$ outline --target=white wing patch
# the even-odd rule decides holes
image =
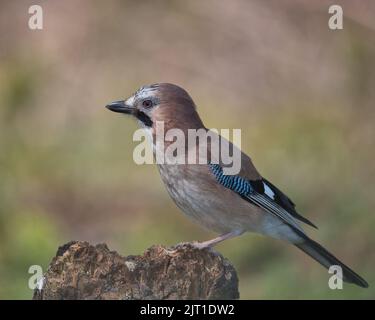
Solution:
[[[264,189],[264,193],[270,198],[274,200],[275,200],[275,194],[268,185],[264,182],[263,181]]]

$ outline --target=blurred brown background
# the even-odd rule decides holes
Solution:
[[[328,273],[310,258],[283,243],[250,234],[222,244],[216,248],[234,263],[239,273],[241,298],[355,298],[375,298],[374,178],[375,168],[374,110],[375,84],[375,1],[335,1],[344,9],[344,30],[331,31],[328,27],[330,1],[214,1],[87,1],[0,1],[0,298],[30,298],[33,292],[27,287],[29,266],[37,264],[46,268],[58,246],[73,239],[103,242],[124,255],[140,253],[153,243],[171,245],[181,241],[204,240],[214,236],[188,221],[172,203],[164,189],[155,166],[137,166],[132,159],[133,148],[132,135],[137,123],[109,112],[103,107],[106,103],[126,97],[142,85],[157,82],[172,82],[186,88],[195,100],[208,128],[242,128],[242,149],[251,155],[262,174],[291,196],[300,211],[320,227],[317,232],[306,227],[310,235],[324,244],[369,281],[371,287],[367,290],[344,284],[344,290],[330,290],[327,285]],[[33,4],[42,5],[44,15],[44,30],[33,31],[28,28],[28,7]]]

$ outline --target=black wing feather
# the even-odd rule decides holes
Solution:
[[[274,201],[287,211],[294,217],[299,220],[317,229],[318,229],[318,227],[306,218],[299,214],[295,209],[295,205],[289,197],[288,197],[280,190],[270,182],[267,180],[263,178],[263,182],[265,182],[270,189],[274,192],[275,196],[275,197]]]

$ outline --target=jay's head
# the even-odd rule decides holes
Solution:
[[[125,100],[116,101],[111,103],[106,106],[109,110],[116,112],[130,115],[135,117],[138,121],[141,127],[148,128],[153,128],[156,121],[163,121],[166,129],[178,128],[181,129],[195,129],[202,128],[203,124],[196,111],[195,105],[192,99],[184,89],[176,85],[167,83],[160,83],[141,87],[131,96]]]

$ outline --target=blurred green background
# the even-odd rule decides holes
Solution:
[[[330,290],[327,285],[328,273],[315,262],[291,246],[251,234],[221,244],[216,248],[234,263],[239,275],[241,299],[375,298],[375,192],[375,107],[375,3],[371,1],[335,1],[344,8],[344,30],[331,31],[328,27],[330,1],[244,1],[71,1],[0,1],[0,299],[31,299],[32,291],[27,287],[29,266],[36,264],[46,268],[59,246],[73,239],[107,243],[110,248],[124,255],[141,253],[152,244],[170,245],[183,241],[208,239],[214,235],[201,229],[183,216],[168,197],[154,165],[137,166],[132,159],[133,148],[132,135],[137,126],[135,122],[106,111],[104,104],[126,97],[141,85],[157,82],[173,82],[190,91],[208,128],[242,128],[242,149],[251,155],[260,172],[290,195],[301,212],[319,226],[319,230],[306,229],[311,236],[322,243],[369,281],[371,287],[367,290],[344,284],[344,290]],[[44,30],[34,31],[28,29],[28,7],[33,4],[43,5]]]

